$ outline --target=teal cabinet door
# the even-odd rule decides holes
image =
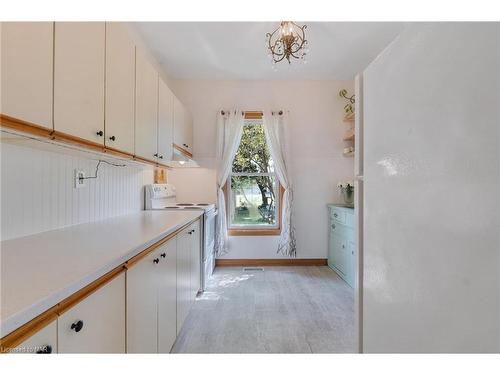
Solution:
[[[345,282],[354,288],[355,276],[355,256],[354,225],[353,214],[349,211],[345,211],[345,208],[331,207],[330,210],[328,261],[328,266],[334,270]]]

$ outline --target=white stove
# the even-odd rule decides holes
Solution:
[[[202,252],[202,264],[199,266],[202,267],[202,278],[201,283],[203,291],[205,287],[206,281],[212,274],[215,267],[215,252],[214,248],[215,242],[215,216],[218,214],[214,203],[181,203],[177,202],[176,190],[175,186],[168,184],[153,184],[145,186],[145,210],[203,210],[204,214],[202,218],[203,237]]]

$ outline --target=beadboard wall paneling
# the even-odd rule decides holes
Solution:
[[[94,175],[97,161],[95,156],[84,157],[2,143],[1,148],[1,239],[5,240],[56,229],[72,225],[91,222],[142,210],[143,206],[143,185],[153,182],[153,171],[136,166],[116,167],[101,163],[97,179],[86,180],[86,186],[75,190],[73,177],[75,169],[85,170],[87,176]]]

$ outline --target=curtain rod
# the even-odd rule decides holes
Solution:
[[[245,115],[245,114],[252,115],[263,115],[263,112],[261,111],[242,111],[242,114]],[[221,110],[221,115],[225,115],[227,113],[223,110]],[[281,109],[278,113],[279,115],[283,115],[283,111]],[[273,112],[272,112],[273,114],[275,113]]]

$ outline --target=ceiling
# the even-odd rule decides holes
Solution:
[[[174,79],[246,79],[250,80],[267,79],[333,79],[344,80],[351,79],[368,65],[404,28],[405,23],[373,22],[307,22],[306,37],[309,43],[309,53],[306,65],[293,60],[291,65],[285,62],[279,63],[276,71],[272,69],[272,64],[267,55],[265,39],[266,33],[274,30],[280,23],[268,22],[141,22],[133,24],[169,76]]]

